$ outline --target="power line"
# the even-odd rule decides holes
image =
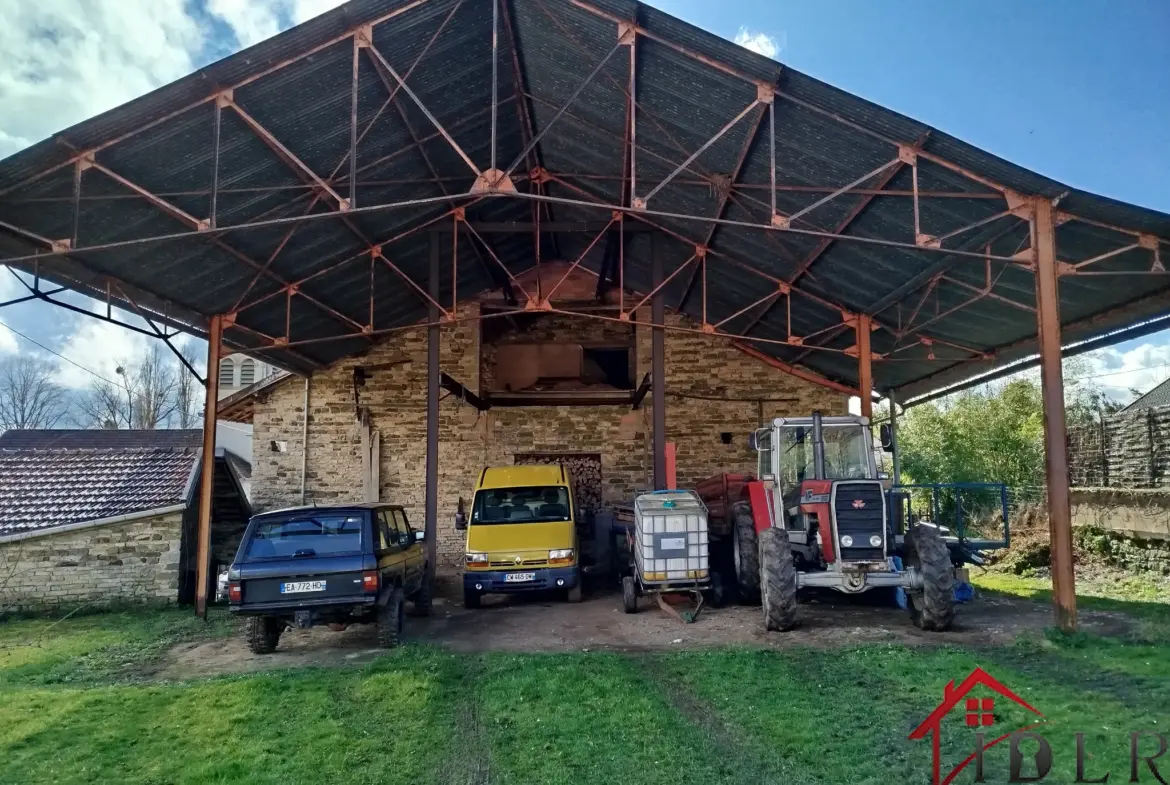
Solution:
[[[116,387],[121,387],[118,384],[83,366],[35,340],[0,320],[0,325],[20,337],[49,353],[87,373],[103,381]]]

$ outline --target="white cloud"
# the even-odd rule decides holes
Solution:
[[[1131,389],[1145,393],[1170,377],[1170,343],[1155,342],[1159,336],[1155,336],[1155,341],[1145,341],[1136,345],[1125,345],[1103,349],[1084,355],[1093,384],[1097,385],[1116,400],[1126,403],[1132,401]]]
[[[0,69],[0,158],[80,121],[114,107],[194,70],[194,55],[203,47],[206,33],[188,14],[184,0],[40,0],[5,4],[4,24],[0,26],[0,50],[5,54]]]
[[[0,108],[0,159],[85,119],[115,107],[194,71],[215,34],[207,18],[194,15],[191,0],[20,0],[4,4],[4,22],[0,27]],[[341,4],[342,0],[207,0],[206,13],[229,27],[239,47],[249,46]]]
[[[281,13],[285,4],[268,0],[209,0],[207,8],[208,12],[226,23],[232,30],[240,47],[247,47],[273,36],[281,30]]]
[[[16,336],[7,328],[0,326],[0,355],[10,354],[14,354],[18,353],[20,348],[17,342]]]
[[[775,58],[782,47],[782,41],[776,37],[772,36],[760,31],[754,31],[746,27],[741,27],[734,39],[735,43],[766,57]]]
[[[344,0],[294,0],[292,15],[291,13],[293,23],[298,24],[343,4]]]
[[[116,381],[116,369],[122,362],[131,361],[141,356],[149,347],[149,339],[142,335],[112,324],[83,317],[77,330],[67,338],[59,350],[61,355],[108,379]],[[72,388],[86,388],[95,380],[93,376],[80,368],[64,360],[58,359],[57,381],[64,386]]]

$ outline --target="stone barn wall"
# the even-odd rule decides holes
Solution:
[[[179,590],[182,512],[176,512],[127,522],[88,526],[0,543],[0,610],[41,611],[82,605],[97,606],[133,602],[168,604],[177,602]]]
[[[311,377],[310,388],[306,502],[322,504],[359,501],[362,493],[361,438],[354,418],[353,367],[357,364],[376,368],[360,392],[360,404],[369,408],[371,424],[381,433],[380,499],[403,504],[412,522],[422,526],[424,500],[426,331],[421,329],[402,332],[373,347],[365,356],[346,360]],[[440,403],[438,550],[441,565],[459,566],[463,551],[463,536],[453,528],[453,517],[459,497],[469,497],[483,466],[512,464],[517,453],[594,453],[600,455],[604,501],[628,502],[636,490],[651,486],[651,396],[639,410],[631,411],[629,405],[498,407],[482,414],[449,394]],[[807,415],[817,408],[826,414],[847,414],[847,396],[796,378],[734,348],[730,343],[699,334],[667,330],[665,343],[667,439],[677,444],[677,476],[681,487],[718,471],[755,471],[755,455],[748,445],[748,433],[775,416]],[[259,511],[299,503],[304,382],[291,380],[262,393],[254,405],[253,504]],[[481,388],[480,323],[470,320],[441,329],[441,369],[474,391]],[[650,369],[651,329],[636,326],[636,382]],[[574,324],[586,340],[597,336],[596,320],[574,319],[556,339],[572,343]],[[667,315],[667,326],[689,326],[682,317]],[[273,441],[287,446],[283,453],[272,450]],[[648,308],[637,320],[649,321]],[[729,444],[722,441],[722,433],[731,433]]]

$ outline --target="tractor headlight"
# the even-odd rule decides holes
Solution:
[[[850,535],[845,535],[840,538],[841,546],[847,548],[853,546],[853,539]]]
[[[880,535],[874,535],[870,537],[869,543],[873,547],[880,547],[883,541]]]

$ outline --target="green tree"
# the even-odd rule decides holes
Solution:
[[[1039,387],[1030,380],[1019,379],[993,391],[977,390],[963,392],[944,402],[926,404],[910,409],[899,424],[902,481],[920,483],[949,482],[1002,482],[1012,486],[1038,485],[1043,482],[1043,417]]]

